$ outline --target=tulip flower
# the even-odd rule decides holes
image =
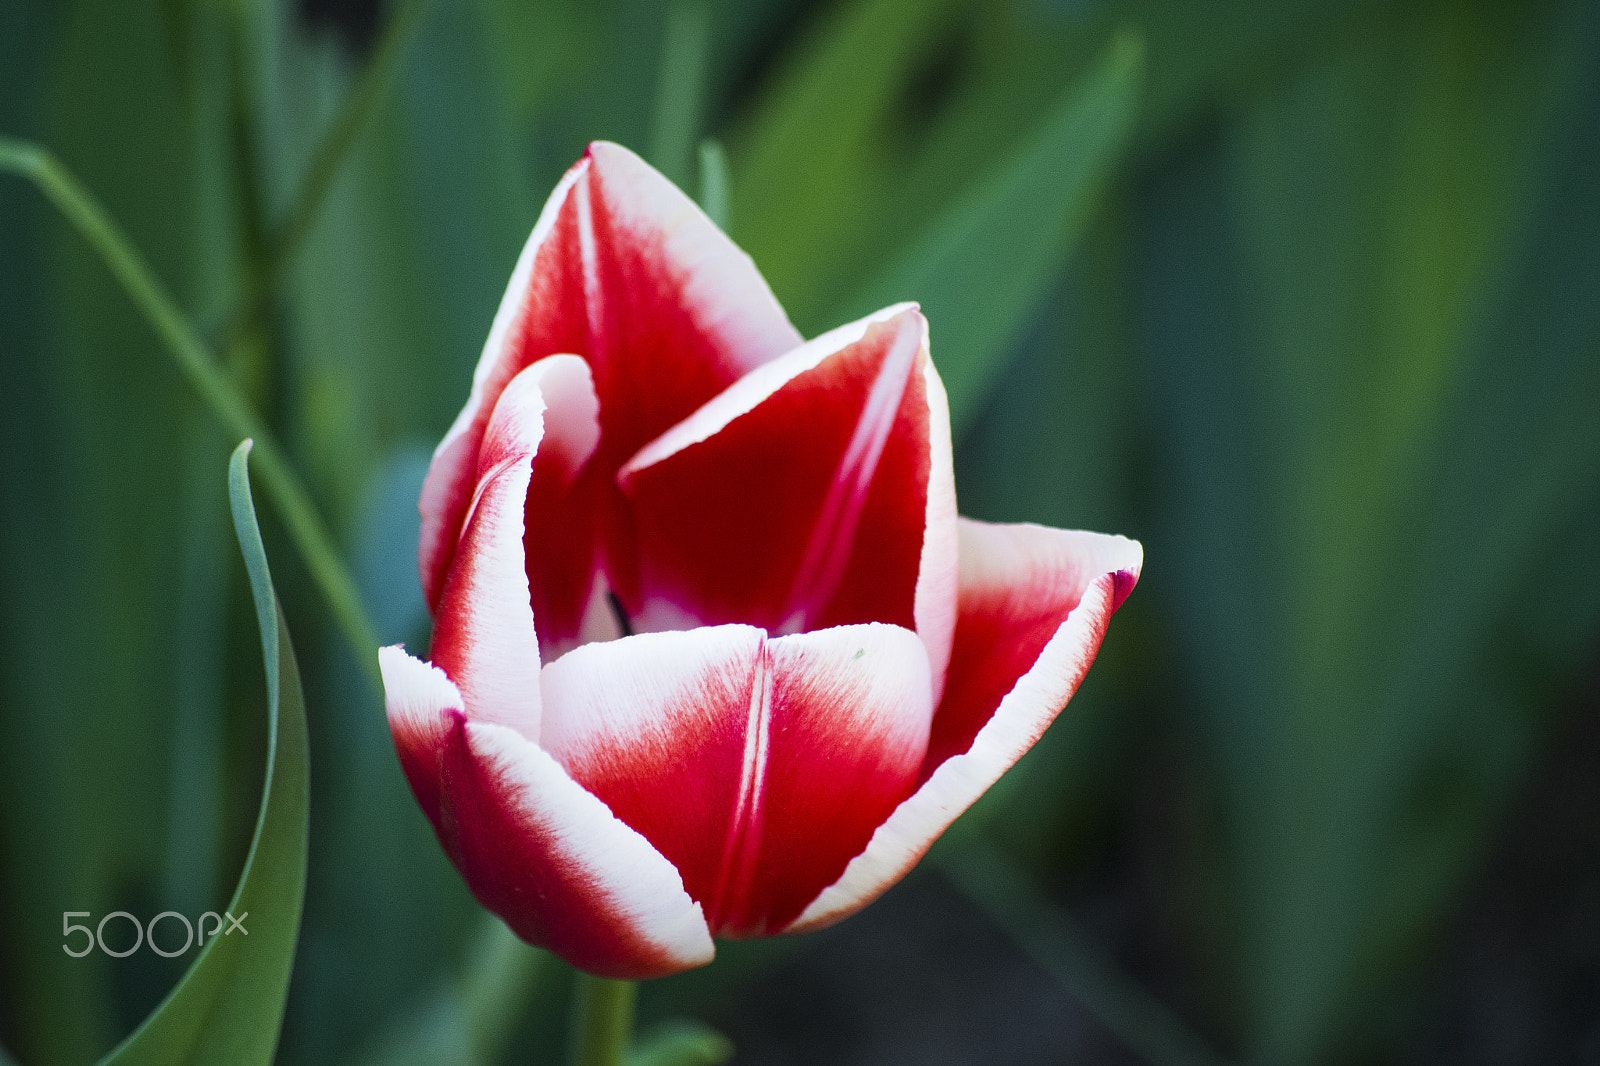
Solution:
[[[561,181],[534,228],[494,321],[465,407],[436,452],[421,495],[420,575],[435,622],[430,664],[394,647],[380,651],[389,718],[403,770],[446,851],[477,898],[523,938],[598,976],[659,977],[710,961],[714,936],[734,938],[817,930],[856,912],[902,877],[938,836],[1037,740],[1086,675],[1111,617],[1139,577],[1141,547],[1120,537],[957,518],[946,396],[929,355],[929,326],[914,304],[898,305],[803,343],[751,262],[682,193],[626,149],[597,142]]]

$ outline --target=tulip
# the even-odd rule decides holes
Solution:
[[[914,304],[898,305],[803,343],[751,262],[679,191],[625,148],[597,142],[560,182],[534,228],[494,321],[466,405],[436,451],[421,496],[420,576],[435,623],[430,664],[394,646],[380,650],[389,719],[402,767],[439,840],[479,901],[519,935],[597,976],[659,977],[711,961],[714,936],[737,938],[820,929],[859,910],[903,876],[938,836],[1036,741],[1078,686],[1141,566],[1141,546],[1122,537],[957,519],[946,396],[929,356],[928,325]]]

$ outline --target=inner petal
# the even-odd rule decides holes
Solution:
[[[870,624],[770,640],[751,626],[722,626],[682,632],[644,634],[580,648],[544,668],[541,684],[546,713],[540,743],[580,782],[673,862],[715,934],[752,935],[787,925],[865,846],[875,828],[912,789],[927,745],[931,700],[926,654],[915,634],[896,627]]]
[[[782,634],[877,621],[915,630],[916,590],[927,516],[930,423],[924,321],[913,308],[895,308],[882,317],[827,335],[760,369],[640,452],[618,475],[637,533],[639,578],[636,626],[645,630],[744,621]]]
[[[603,428],[598,453],[584,474],[586,507],[599,511],[592,531],[615,586],[631,588],[631,537],[613,478],[617,468],[640,448],[753,368],[797,346],[801,341],[749,259],[680,191],[625,148],[597,142],[557,186],[517,264],[474,376],[472,395],[437,452],[422,493],[423,529],[418,563],[429,607],[437,604],[475,483],[477,454],[489,413],[504,386],[524,367],[553,353],[580,353],[592,368]]]

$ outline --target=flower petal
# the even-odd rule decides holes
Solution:
[[[733,625],[641,635],[578,649],[544,669],[544,744],[569,773],[654,844],[680,871],[690,896],[705,906],[709,926],[720,935],[754,935],[786,925],[862,849],[876,827],[913,788],[926,745],[931,706],[926,655],[914,633],[884,624],[847,627],[770,640],[757,628]]]
[[[632,508],[638,536],[641,599],[634,618],[640,628],[655,629],[741,621],[788,633],[872,622],[895,624],[923,635],[936,677],[947,661],[955,598],[955,505],[944,394],[927,356],[926,323],[913,305],[900,305],[819,338],[752,373],[639,452],[617,475]]]
[[[598,429],[587,366],[576,356],[553,356],[524,369],[504,390],[488,423],[479,455],[478,487],[466,517],[463,535],[437,606],[431,658],[462,688],[470,718],[506,724],[537,741],[539,714],[539,640],[535,626],[536,608],[561,637],[573,637],[594,583],[594,564],[587,544],[564,538],[562,503],[576,473],[595,448]]]
[[[1082,531],[1065,531],[1029,524],[994,524],[960,520],[961,589],[956,641],[946,693],[935,717],[923,780],[948,758],[968,751],[1012,689],[1025,689],[1018,681],[1026,676],[1031,687],[1051,679],[1042,674],[1054,664],[1079,680],[1095,656],[1106,622],[1135,586],[1142,566],[1142,546],[1126,538]],[[1063,625],[1099,578],[1110,577],[1112,598],[1098,629],[1091,628],[1093,643],[1079,648],[1081,666],[1059,639]],[[1058,674],[1053,688],[1037,689],[1045,714],[1029,747],[1076,690],[1077,680],[1063,690],[1058,682],[1069,674]],[[1048,646],[1054,658],[1043,657]]]
[[[838,627],[771,640],[770,752],[765,788],[742,844],[747,860],[723,902],[720,929],[725,936],[763,936],[785,929],[825,885],[834,883],[883,822],[912,791],[923,755],[932,707],[930,676],[925,650],[915,635],[898,627],[876,624]]]
[[[852,859],[843,876],[812,901],[786,932],[802,932],[830,925],[865,906],[906,873],[935,839],[1035,743],[1077,688],[1096,655],[1110,618],[1137,581],[1143,557],[1139,544],[1123,538],[1025,525],[994,525],[961,520],[961,594],[951,665],[943,699],[934,720],[920,788],[875,832],[867,849]]]
[[[576,966],[602,976],[637,979],[664,975],[710,962],[715,950],[699,906],[689,898],[675,869],[649,842],[610,813],[602,802],[571,779],[549,755],[512,728],[467,720],[459,693],[441,671],[392,647],[380,650],[391,724],[404,768],[445,849],[480,903],[501,917],[524,940],[547,947]]]
[[[608,804],[618,817],[644,834],[680,871],[691,896],[704,904],[722,858],[727,819],[737,803],[741,785],[742,759],[754,685],[763,660],[765,635],[753,627],[732,625],[677,632],[635,635],[611,642],[583,645],[544,668],[541,681],[546,712],[540,743],[581,783]]]
[[[604,432],[592,479],[616,569],[629,581],[631,550],[612,479],[617,467],[646,442],[686,416],[752,368],[796,346],[801,341],[749,258],[712,224],[694,203],[636,156],[618,146],[597,141],[563,179],[547,203],[520,258],[478,364],[470,398],[436,452],[422,495],[423,529],[418,561],[429,606],[436,605],[473,489],[477,453],[489,413],[505,385],[526,366],[548,355],[565,352],[583,355],[593,370]]]

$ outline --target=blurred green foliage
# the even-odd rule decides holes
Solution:
[[[1180,976],[1187,1022],[1241,1062],[1390,1061],[1409,1049],[1442,937],[1563,713],[1595,668],[1600,606],[1600,6],[1584,0],[1260,0],[461,1],[426,4],[297,240],[282,243],[308,171],[386,38],[354,44],[293,0],[3,0],[0,4],[0,132],[44,143],[107,205],[286,447],[334,530],[381,639],[425,647],[427,621],[415,577],[416,495],[429,451],[457,410],[513,261],[550,187],[592,138],[630,144],[698,193],[705,136],[725,147],[730,226],[807,336],[892,299],[924,299],[954,406],[961,505],[971,515],[1121,531],[1144,540],[1149,565],[1085,689],[1037,749],[959,828],[999,845],[1047,886],[1084,873],[1084,842],[1123,808],[1149,752],[1177,750],[1161,890]],[[58,913],[215,908],[245,860],[261,785],[261,662],[220,471],[231,445],[103,265],[26,183],[0,182],[0,1037],[27,1064],[92,1062],[130,1031],[177,981],[182,960],[63,955]],[[264,507],[266,543],[303,660],[314,763],[308,893],[280,1061],[489,1062],[555,1055],[568,994],[555,966],[479,918],[398,774],[381,708],[274,513]],[[713,968],[645,988],[642,1011],[705,1013],[798,951],[806,941],[735,946]]]

